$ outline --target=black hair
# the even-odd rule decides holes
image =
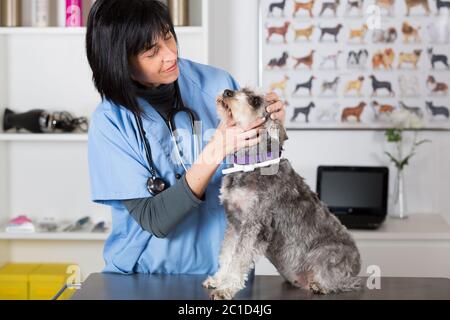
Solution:
[[[87,58],[93,73],[94,84],[102,99],[107,99],[118,105],[122,106],[140,116],[143,112],[139,107],[135,93],[135,83],[131,77],[130,66],[130,59],[152,48],[160,38],[164,38],[169,31],[177,40],[172,20],[165,4],[158,0],[97,0],[93,5],[90,11],[87,24],[86,45]]]

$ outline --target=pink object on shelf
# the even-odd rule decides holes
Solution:
[[[30,223],[33,221],[26,216],[22,215],[20,216],[19,216],[10,220],[9,223],[15,225],[20,225],[26,223]]]
[[[69,27],[81,27],[82,25],[82,0],[66,0],[66,26]]]

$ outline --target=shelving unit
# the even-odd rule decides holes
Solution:
[[[60,220],[75,220],[88,215],[110,220],[110,208],[92,203],[90,197],[89,170],[87,160],[87,147],[88,135],[83,133],[71,134],[38,134],[18,133],[13,131],[1,132],[4,108],[9,108],[16,112],[23,112],[33,109],[40,109],[70,112],[76,116],[90,116],[100,99],[93,85],[91,72],[85,54],[85,27],[77,28],[48,27],[44,28],[17,27],[13,28],[0,28],[0,265],[9,262],[75,262],[80,265],[83,278],[92,272],[100,272],[103,267],[103,246],[108,234],[88,233],[51,233],[13,234],[4,232],[4,227],[10,218],[25,214],[34,219],[52,216]],[[208,0],[190,0],[190,16],[191,26],[175,28],[179,40],[180,56],[202,63],[208,63]]]
[[[30,27],[0,27],[0,35],[45,35],[49,34],[70,35],[70,34],[77,35],[86,35],[86,27],[75,27],[71,28],[63,27],[44,27],[40,28]],[[199,26],[189,26],[185,27],[176,27],[175,30],[177,35],[194,34],[203,34],[203,27]]]
[[[32,233],[28,234],[24,233],[21,234],[17,233],[9,233],[2,231],[4,232],[0,232],[0,240],[48,240],[71,241],[102,241],[106,240],[109,234],[107,233],[90,233],[86,232],[72,233],[67,232],[63,233],[61,232],[49,233]]]
[[[86,134],[37,134],[15,133],[2,133],[0,136],[0,141],[7,142],[16,142],[14,141],[30,142],[34,141],[35,142],[44,141],[48,142],[52,141],[81,142],[88,142],[88,135]]]

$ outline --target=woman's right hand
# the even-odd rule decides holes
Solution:
[[[219,156],[222,160],[229,155],[234,153],[243,148],[252,146],[258,144],[261,139],[260,132],[263,131],[262,125],[265,121],[265,119],[258,119],[248,127],[243,129],[237,126],[236,123],[230,120],[227,122],[222,121],[219,125],[212,139],[212,141],[216,147],[215,150],[219,152]]]

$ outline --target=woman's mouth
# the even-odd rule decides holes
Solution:
[[[170,68],[164,71],[165,73],[169,73],[175,71],[177,68],[177,62],[175,62]]]

